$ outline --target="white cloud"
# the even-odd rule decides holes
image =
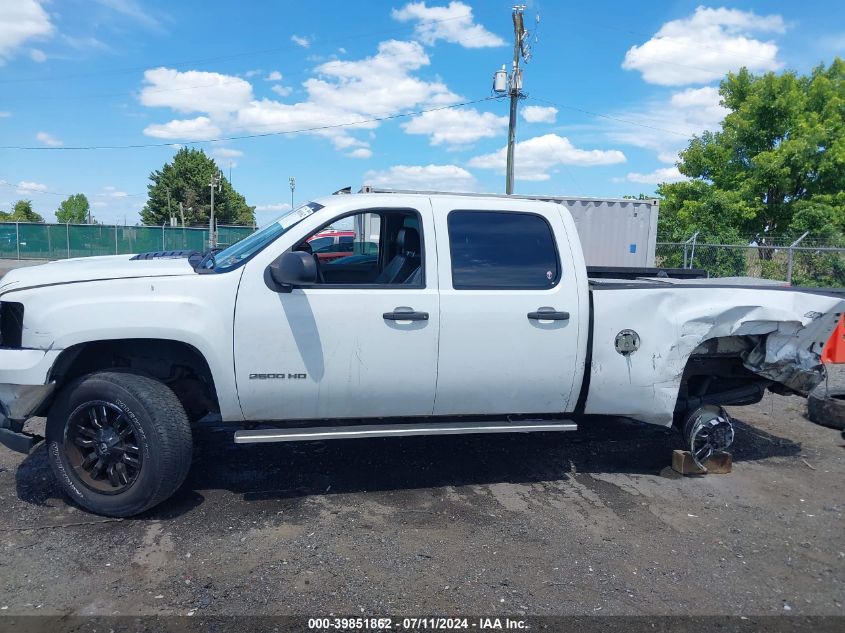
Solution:
[[[676,166],[671,167],[659,168],[649,173],[630,172],[626,174],[625,179],[618,179],[617,181],[625,181],[643,184],[658,184],[668,182],[677,182],[686,179],[680,172]]]
[[[221,135],[223,131],[206,116],[201,116],[193,119],[173,120],[165,124],[151,124],[144,129],[144,134],[152,137],[164,139],[197,140],[207,140]]]
[[[558,112],[557,108],[553,107],[537,106],[529,105],[522,108],[521,113],[524,120],[530,123],[554,123]]]
[[[296,103],[285,103],[269,98],[255,99],[250,83],[239,77],[194,71],[183,72],[162,68],[146,71],[141,100],[145,105],[169,107],[180,112],[201,111],[202,116],[189,120],[179,120],[148,126],[144,133],[161,138],[202,140],[220,135],[220,130],[235,133],[251,132],[258,133],[287,132],[338,124],[357,123],[348,127],[313,130],[309,133],[332,140],[336,148],[367,147],[368,143],[354,136],[355,130],[372,130],[380,126],[378,121],[356,122],[391,115],[413,108],[432,107],[457,102],[460,98],[439,81],[423,81],[414,72],[429,64],[430,60],[419,43],[390,40],[380,43],[376,54],[364,59],[349,61],[334,60],[318,65],[315,75],[302,83],[307,98]]]
[[[280,96],[284,97],[288,96],[292,93],[293,89],[291,87],[283,86],[278,84],[272,86],[271,89],[272,91]]]
[[[0,111],[0,118],[7,118],[12,116],[12,113],[8,111]]]
[[[720,78],[728,72],[743,66],[755,71],[775,70],[783,66],[777,59],[778,46],[773,42],[756,40],[751,34],[762,32],[784,33],[786,26],[780,15],[761,16],[749,11],[723,8],[716,9],[699,6],[691,17],[666,22],[651,39],[639,46],[633,46],[627,51],[622,67],[629,70],[638,70],[646,82],[662,85],[682,85],[709,82]]]
[[[266,81],[281,81],[283,76],[279,71],[275,70],[269,73],[264,79]]]
[[[354,150],[348,154],[349,157],[363,159],[368,159],[372,157],[373,153],[369,148],[362,147]]]
[[[240,150],[224,147],[216,147],[212,150],[212,154],[216,157],[223,158],[235,158],[243,156],[244,153]]]
[[[105,186],[102,193],[96,194],[101,197],[118,198],[124,198],[128,196],[127,192],[121,191],[113,186]]]
[[[507,43],[500,37],[474,22],[472,7],[459,1],[451,1],[448,6],[428,7],[425,2],[410,2],[400,9],[393,9],[391,14],[394,19],[401,22],[416,21],[415,34],[424,43],[430,45],[441,39],[468,48],[478,48],[503,46]]]
[[[13,0],[0,2],[0,65],[10,58],[23,43],[31,39],[45,39],[53,35],[54,29],[49,16],[40,3],[35,0]]]
[[[508,117],[500,117],[488,112],[483,113],[473,108],[464,109],[443,109],[426,112],[401,125],[408,134],[420,134],[429,135],[431,145],[435,146],[445,144],[452,146],[463,146],[468,145],[482,138],[499,136],[507,126]]]
[[[550,171],[559,165],[591,166],[615,164],[625,162],[626,156],[619,150],[587,150],[576,148],[567,138],[552,134],[547,134],[516,143],[514,151],[515,161],[515,178],[521,180],[545,181],[550,178]],[[495,170],[504,173],[506,166],[506,146],[496,152],[476,157],[469,161],[469,166]]]
[[[403,189],[432,189],[442,191],[469,191],[475,188],[476,181],[470,172],[456,165],[437,165],[431,164],[426,166],[415,166],[397,165],[385,170],[369,170],[364,177],[364,184],[380,187]]]
[[[30,56],[32,60],[38,63],[44,63],[47,59],[47,55],[43,51],[39,49],[34,48],[30,50]]]
[[[77,37],[62,33],[61,36],[62,40],[72,48],[77,50],[86,51],[90,50],[97,51],[112,51],[111,47],[95,37],[89,36]]]
[[[301,47],[308,49],[311,45],[311,39],[307,36],[300,36],[295,34],[291,36],[291,41]]]
[[[19,195],[25,195],[35,193],[45,192],[48,188],[46,184],[29,181],[21,181],[17,183],[16,193]]]
[[[140,100],[143,105],[151,107],[168,107],[181,113],[202,112],[221,114],[230,113],[246,106],[252,98],[252,85],[245,80],[237,77],[210,72],[196,71],[181,72],[176,70],[161,67],[145,71],[144,76],[145,86],[141,89]]]
[[[260,69],[253,69],[247,71],[243,73],[244,77],[249,78],[251,78],[260,75],[263,71]]]
[[[94,0],[99,4],[107,8],[128,18],[141,25],[151,29],[160,30],[161,26],[160,21],[147,10],[141,6],[134,0]]]
[[[686,147],[690,138],[694,135],[699,135],[706,130],[717,130],[728,110],[720,105],[720,96],[716,87],[704,87],[700,88],[689,88],[672,94],[668,100],[648,101],[636,110],[624,111],[614,114],[619,119],[632,122],[634,126],[618,120],[603,123],[608,137],[615,141],[655,151],[662,162],[673,163],[678,159],[678,151]]]
[[[57,138],[46,132],[41,131],[36,134],[36,140],[47,146],[52,147],[57,147],[63,145],[63,141]]]
[[[91,206],[97,208],[103,208],[108,206],[108,203],[104,201],[93,201],[92,203],[91,201]]]
[[[281,213],[287,211],[291,209],[291,205],[288,203],[273,203],[271,204],[266,204],[256,205],[255,210],[258,212],[274,212]]]

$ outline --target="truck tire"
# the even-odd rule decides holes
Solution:
[[[69,384],[57,396],[48,415],[46,427],[47,450],[52,468],[62,488],[77,504],[94,513],[112,517],[129,517],[140,513],[166,500],[181,486],[190,468],[192,453],[192,439],[189,421],[178,398],[166,385],[152,378],[130,373],[104,371],[87,375]]]
[[[811,421],[823,426],[839,429],[845,429],[845,389],[827,389],[822,385],[809,394],[808,401],[808,416]]]

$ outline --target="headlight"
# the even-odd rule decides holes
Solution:
[[[0,347],[11,348],[20,348],[22,344],[22,336],[24,312],[24,307],[22,303],[14,302],[0,302]]]

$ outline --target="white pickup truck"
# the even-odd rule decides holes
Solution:
[[[756,403],[767,390],[805,394],[825,376],[818,357],[845,306],[841,298],[821,292],[724,280],[652,278],[590,280],[573,220],[562,205],[515,197],[473,195],[368,193],[332,196],[305,204],[242,241],[214,254],[156,253],[70,260],[14,270],[0,280],[0,442],[25,453],[41,438],[23,432],[27,418],[46,415],[46,446],[55,474],[68,495],[87,510],[106,515],[130,516],[158,504],[179,488],[191,466],[192,438],[209,412],[244,426],[234,434],[236,443],[421,435],[574,430],[587,415],[622,416],[658,425],[678,425],[698,459],[729,444],[734,432],[721,406]],[[320,254],[308,241],[327,227],[351,236],[342,256]]]

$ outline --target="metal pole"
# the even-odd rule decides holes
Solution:
[[[66,234],[67,254],[67,258],[70,259],[70,244],[69,227],[69,223],[70,222],[66,223]]]
[[[162,226],[162,251],[166,251],[165,242],[165,223],[163,223]]]
[[[690,253],[690,268],[692,268],[692,261],[694,257],[695,259],[695,244],[698,239],[698,231],[696,231],[694,235],[692,237],[692,250]]]
[[[116,224],[114,226],[115,252],[116,256],[118,253],[118,228]]]
[[[793,249],[809,234],[809,230],[804,233],[798,239],[791,244],[788,249],[788,257],[787,280],[786,278],[787,283],[791,285],[792,281],[793,271]]]
[[[218,185],[220,181],[220,174],[218,170],[212,176],[209,184],[211,192],[210,202],[211,208],[210,207],[209,230],[209,248],[212,249],[216,248],[215,220],[214,199],[214,190]]]
[[[210,189],[211,193],[210,205],[211,203],[209,226],[209,248],[211,249],[215,248],[214,225],[214,188],[213,177]]]
[[[296,181],[295,177],[289,177],[289,183],[291,194],[291,208],[293,208],[294,204],[294,193],[296,185]]]
[[[514,157],[515,135],[517,116],[517,106],[518,100],[521,95],[521,72],[519,66],[521,50],[521,40],[524,32],[523,15],[524,6],[513,6],[512,16],[514,28],[514,44],[513,63],[509,89],[510,103],[507,152],[506,181],[506,194],[511,195],[513,191],[514,177]]]
[[[19,222],[15,222],[16,226],[16,233],[17,255],[17,259],[19,260],[21,259],[20,252],[20,239],[19,226]]]

